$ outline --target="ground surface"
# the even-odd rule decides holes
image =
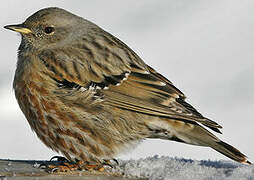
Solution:
[[[54,180],[52,179],[61,180],[75,180],[79,179],[84,180],[119,180],[138,179],[136,178],[124,178],[121,174],[114,172],[116,173],[110,172],[97,172],[93,171],[89,172],[85,171],[78,171],[62,173],[49,173],[39,167],[40,164],[51,164],[52,162],[46,161],[42,161],[20,160],[12,160],[0,159],[0,180],[33,180],[47,180],[45,179]]]
[[[32,161],[10,160],[0,160],[0,180],[4,179],[5,180],[12,179],[16,180],[31,179],[39,179],[37,180],[46,179],[82,179],[86,180],[90,179],[97,180],[116,180],[139,179],[164,180],[164,179],[177,180],[181,179],[188,180],[211,179],[240,180],[254,180],[254,165],[244,165],[230,161],[199,161],[175,158],[154,156],[143,159],[123,161],[118,159],[119,165],[114,168],[108,168],[106,172],[101,173],[97,172],[83,172],[79,171],[68,173],[49,174],[42,169],[38,169],[38,165],[45,162],[43,161]]]

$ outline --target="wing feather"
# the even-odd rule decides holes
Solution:
[[[193,107],[185,101],[185,95],[178,89],[166,78],[147,65],[131,50],[122,42],[109,36],[106,40],[104,36],[95,42],[89,42],[94,41],[84,37],[83,41],[87,42],[87,45],[74,45],[67,50],[66,49],[48,50],[43,51],[39,56],[42,61],[49,70],[52,77],[56,82],[67,82],[71,85],[76,85],[85,89],[94,90],[93,94],[100,95],[103,99],[103,103],[116,107],[139,113],[143,113],[155,116],[160,116],[178,120],[181,121],[187,121],[195,123],[200,123],[218,132],[220,131],[216,128],[222,128],[217,123],[204,117]],[[105,40],[108,41],[106,44],[117,44],[117,46],[111,47],[105,47]]]

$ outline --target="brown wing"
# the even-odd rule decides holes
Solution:
[[[169,81],[164,77],[151,68],[152,67],[147,66],[148,71],[140,69],[136,67],[132,67],[131,72],[127,79],[118,86],[109,86],[109,90],[103,90],[103,94],[105,95],[105,100],[108,104],[125,109],[156,116],[162,116],[167,117],[178,120],[194,122],[198,122],[218,132],[221,132],[216,128],[221,128],[221,126],[214,122],[204,117],[194,108],[184,100],[185,98],[184,94],[179,90]]]
[[[96,97],[99,93],[103,98],[103,103],[120,108],[141,113],[149,114],[155,116],[161,116],[182,121],[188,121],[194,123],[200,123],[218,132],[221,126],[214,122],[204,117],[194,108],[184,100],[185,98],[184,94],[179,90],[167,79],[150,67],[145,64],[135,53],[119,40],[115,39],[111,36],[102,36],[98,39],[83,38],[84,43],[75,45],[66,49],[56,49],[52,51],[47,50],[42,52],[39,56],[41,60],[48,68],[52,73],[52,77],[58,84],[66,86],[70,89],[77,87],[81,87],[85,90],[92,89],[97,92]],[[111,47],[105,46],[110,44]]]

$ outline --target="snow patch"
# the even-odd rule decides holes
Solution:
[[[223,160],[219,161],[201,160],[202,161],[188,159],[178,158],[173,158],[164,156],[160,157],[157,154],[156,156],[150,157],[144,159],[134,160],[118,160],[120,165],[111,171],[113,171],[122,174],[126,177],[146,178],[150,180],[168,180],[166,179],[175,180],[194,180],[212,179],[229,180],[250,179],[254,179],[254,165],[243,165],[239,163],[228,161]]]

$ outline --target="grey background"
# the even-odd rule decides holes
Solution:
[[[96,0],[90,1],[86,0],[64,1],[57,0],[53,1],[48,0],[40,1],[28,0],[24,1],[16,0],[1,1],[0,12],[0,26],[22,22],[34,12],[44,7],[53,6],[61,7],[92,21],[125,42],[136,52],[141,56],[146,63],[152,66],[170,80],[187,95],[188,101],[207,117],[216,121],[224,127],[223,134],[218,136],[238,148],[254,161],[254,134],[253,130],[254,122],[252,114],[254,109],[254,50],[254,1],[250,0],[170,0],[166,1],[158,0],[130,0],[126,1],[110,0],[104,1]],[[17,49],[20,42],[20,36],[0,27],[0,46],[1,50],[0,61],[0,158],[23,159],[47,159],[56,154],[42,144],[30,128],[16,102],[12,88],[12,82],[15,69]],[[119,155],[124,159],[152,156],[156,154],[197,159],[210,159],[215,160],[227,158],[208,148],[198,147],[168,141],[154,140],[146,140],[133,151]]]

